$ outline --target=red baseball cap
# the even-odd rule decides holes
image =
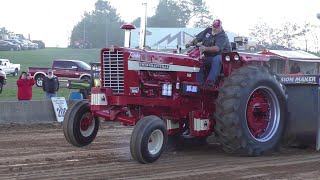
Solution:
[[[216,29],[220,28],[222,24],[221,20],[217,19],[215,20],[214,21],[212,27]]]

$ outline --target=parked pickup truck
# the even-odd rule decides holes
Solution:
[[[55,75],[58,77],[59,81],[65,81],[74,79],[83,80],[91,80],[91,76],[90,74],[91,66],[86,63],[82,61],[76,60],[54,60],[50,68],[30,67],[28,68],[29,72],[34,78],[38,87],[42,87],[43,78],[46,76],[49,69],[52,69]]]
[[[6,75],[1,69],[0,72],[0,95],[2,93],[3,87],[6,83]]]
[[[12,74],[13,76],[17,76],[20,70],[20,64],[15,64],[11,63],[9,59],[0,59],[0,69],[7,74]]]

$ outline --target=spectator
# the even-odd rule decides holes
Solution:
[[[301,72],[300,68],[297,63],[293,63],[295,64],[291,67],[290,72],[290,74],[296,74]]]
[[[43,84],[43,90],[46,94],[46,99],[50,100],[52,96],[53,97],[57,97],[57,93],[59,89],[59,84],[58,77],[54,75],[52,70],[50,68],[48,71],[48,75],[44,77]]]
[[[18,90],[17,97],[18,95],[18,100],[31,100],[32,98],[32,87],[35,83],[34,79],[33,79],[29,73],[23,72],[22,72],[19,78],[16,83],[17,83]]]

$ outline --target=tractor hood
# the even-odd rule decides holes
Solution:
[[[124,60],[125,62],[127,59],[128,66],[128,70],[139,70],[162,71],[171,71],[192,72],[198,72],[201,64],[198,58],[191,57],[187,54],[182,54],[166,52],[150,51],[137,49],[123,48],[115,48],[115,51],[122,51]],[[101,51],[110,51],[110,49],[104,49]]]

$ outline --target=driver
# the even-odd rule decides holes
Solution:
[[[225,32],[222,27],[222,23],[220,19],[215,19],[211,28],[207,28],[198,34],[193,40],[186,44],[186,48],[193,46],[199,43],[201,43],[199,48],[200,52],[204,54],[205,58],[201,68],[197,75],[197,81],[201,83],[206,86],[214,86],[216,80],[218,76],[219,72],[221,68],[222,59],[221,52],[231,52],[231,45],[227,36]],[[211,67],[210,71],[205,82],[204,81],[204,67],[207,66]]]

